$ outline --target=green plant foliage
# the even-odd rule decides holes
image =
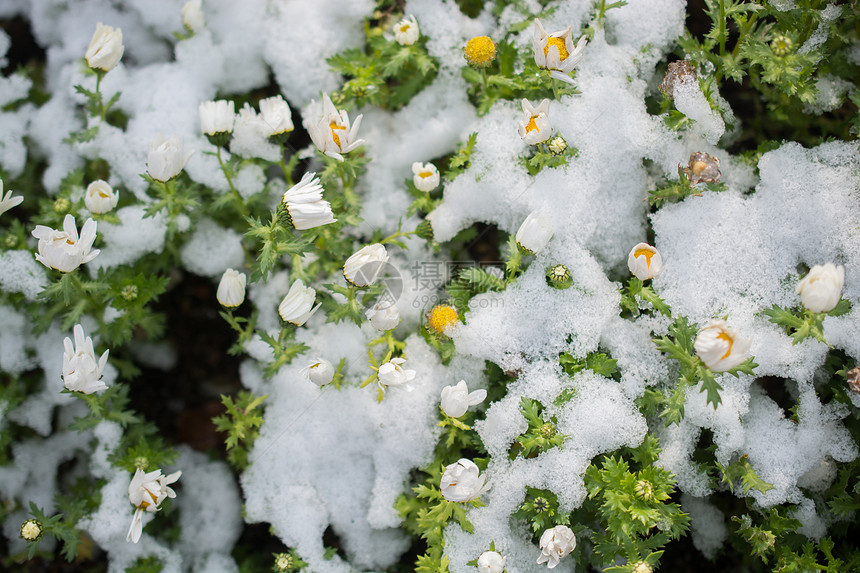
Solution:
[[[546,419],[543,414],[544,408],[540,402],[522,396],[520,409],[528,423],[528,429],[516,439],[509,452],[510,460],[520,456],[527,458],[531,458],[554,447],[561,447],[566,436],[557,432],[557,420],[554,415]]]
[[[797,344],[810,337],[828,345],[823,333],[823,321],[825,316],[841,316],[851,311],[851,302],[843,298],[832,310],[826,313],[814,313],[806,309],[793,309],[785,308],[774,305],[769,309],[764,310],[764,314],[768,316],[770,322],[782,326],[791,337],[793,344]]]
[[[217,431],[228,433],[225,442],[228,453],[228,463],[240,470],[244,470],[248,465],[248,454],[259,434],[259,429],[263,422],[262,409],[260,407],[267,396],[258,397],[247,391],[241,391],[236,402],[231,396],[222,395],[222,404],[226,407],[227,413],[213,418]]]
[[[569,515],[560,512],[559,509],[557,496],[550,490],[527,487],[525,500],[516,512],[511,515],[516,518],[525,520],[530,526],[534,534],[538,534],[557,525],[570,525]]]

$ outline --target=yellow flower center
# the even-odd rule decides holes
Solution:
[[[156,504],[157,500],[156,496],[150,491],[144,487],[144,490],[149,496],[152,501],[152,504]],[[143,510],[146,510],[151,503],[143,499],[138,507]]]
[[[638,258],[644,255],[646,258],[646,265],[650,268],[651,259],[655,253],[648,249],[637,249],[634,253],[634,258]]]
[[[432,172],[428,170],[429,171],[423,171],[419,173],[419,177],[424,178],[428,178],[432,176],[433,174]]]
[[[692,173],[697,176],[701,174],[707,167],[707,162],[703,161],[694,161],[691,167]]]
[[[335,122],[331,122],[329,127],[332,133],[333,139],[338,148],[341,148],[341,143],[338,135],[336,130],[346,131],[345,127],[341,126]]]
[[[400,32],[404,33],[408,31],[410,29],[411,25],[409,24],[405,24],[400,27]]]
[[[444,334],[447,328],[457,323],[459,319],[457,311],[453,306],[447,305],[436,305],[430,312],[428,316],[428,326],[433,330],[438,333]]]
[[[107,198],[111,196],[110,195],[102,190],[99,190],[98,192],[99,196],[103,198]]]
[[[536,119],[539,117],[536,115],[532,115],[534,116],[531,116],[527,124],[526,125],[526,133],[528,133],[532,131],[539,131],[539,129],[536,124]]]
[[[724,355],[719,359],[722,360],[728,357],[731,353],[733,341],[729,335],[725,333],[721,333],[717,335],[717,338],[723,340],[728,343],[728,349]]]
[[[465,58],[469,64],[475,67],[486,67],[492,62],[496,54],[495,46],[492,40],[487,36],[481,36],[470,39],[467,43],[464,50]]]
[[[549,37],[547,43],[544,47],[544,53],[545,57],[548,57],[549,46],[555,46],[558,50],[561,62],[568,58],[569,54],[568,50],[567,50],[565,41],[563,38],[555,37]]]

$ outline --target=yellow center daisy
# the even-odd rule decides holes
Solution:
[[[457,323],[459,319],[457,310],[453,306],[447,305],[436,305],[428,314],[428,326],[437,333],[444,334],[447,328]]]
[[[488,66],[492,62],[496,55],[496,49],[492,40],[487,36],[480,36],[470,39],[467,43],[464,50],[464,57],[470,65],[474,67],[481,68]]]
[[[545,57],[548,57],[549,46],[555,46],[558,50],[560,58],[562,62],[568,58],[569,53],[566,47],[565,41],[563,38],[555,37],[549,37],[547,43],[544,47],[544,53]]]

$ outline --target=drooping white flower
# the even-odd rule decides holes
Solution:
[[[437,167],[432,163],[422,163],[416,162],[412,164],[413,178],[413,182],[416,188],[424,192],[431,192],[440,184],[440,174]]]
[[[191,156],[193,152],[183,154],[182,140],[174,134],[168,138],[159,132],[150,142],[147,163],[147,171],[152,178],[163,182],[168,181],[180,173]]]
[[[410,15],[408,18],[404,18],[394,26],[395,39],[400,45],[405,46],[412,45],[420,38],[420,31],[416,20],[414,16]]]
[[[314,307],[316,292],[313,288],[304,286],[306,285],[298,278],[291,286],[290,290],[279,305],[278,310],[280,317],[286,322],[292,323],[297,326],[302,326],[320,306],[320,304]]]
[[[95,70],[101,70],[107,72],[113,69],[121,59],[124,51],[124,47],[122,43],[122,32],[120,28],[115,28],[104,25],[100,22],[97,25],[96,30],[86,51],[85,58],[89,67]]]
[[[260,100],[259,105],[262,119],[270,131],[269,136],[292,132],[294,129],[294,125],[292,121],[290,108],[288,104],[281,95],[271,97]]]
[[[3,196],[3,182],[0,178],[0,214],[1,214],[23,202],[23,196],[12,196],[13,190],[8,190]]]
[[[479,468],[469,459],[462,458],[456,462],[446,467],[441,478],[440,487],[442,494],[447,500],[457,502],[466,502],[475,499],[490,489],[485,483],[486,477],[480,474]]]
[[[355,286],[362,287],[373,285],[389,259],[385,246],[379,243],[375,243],[362,248],[348,258],[344,265],[343,270],[346,280]]]
[[[407,391],[412,391],[413,389],[411,382],[415,377],[416,373],[414,370],[405,369],[401,366],[406,362],[404,358],[393,358],[379,366],[378,373],[378,381],[380,388],[391,387],[401,388]]]
[[[384,332],[395,328],[399,323],[401,319],[400,314],[397,308],[394,304],[377,302],[374,306],[367,310],[365,314],[373,327],[378,330]]]
[[[441,407],[445,414],[453,418],[458,418],[465,414],[469,407],[483,402],[487,395],[486,390],[482,389],[477,390],[470,393],[466,382],[462,380],[455,385],[449,385],[443,388],[441,394]]]
[[[631,273],[639,279],[644,281],[653,278],[662,271],[663,267],[662,262],[662,258],[656,248],[645,243],[637,243],[630,252],[628,256],[628,267]]]
[[[697,354],[707,367],[714,372],[722,372],[732,369],[743,362],[751,344],[751,339],[739,337],[737,331],[731,328],[722,320],[715,320],[699,332],[694,342],[694,348]]]
[[[548,118],[549,99],[543,99],[537,107],[533,106],[526,98],[522,100],[523,117],[519,123],[518,130],[520,136],[528,145],[535,145],[548,140],[552,135],[552,127]]]
[[[221,305],[229,309],[235,308],[239,306],[243,303],[245,297],[246,283],[246,275],[233,269],[228,268],[223,274],[216,293],[216,298]]]
[[[484,551],[477,561],[477,568],[480,573],[503,573],[505,568],[506,558],[496,551]]]
[[[183,25],[189,33],[197,33],[204,27],[205,21],[202,9],[202,0],[190,0],[182,6],[181,11]]]
[[[111,211],[116,207],[119,197],[118,191],[113,190],[111,186],[104,180],[97,180],[90,183],[87,188],[85,193],[84,200],[86,208],[93,214],[103,214]]]
[[[38,240],[36,258],[40,262],[47,267],[64,272],[69,272],[94,259],[99,253],[99,249],[91,250],[92,245],[96,237],[97,225],[96,221],[88,218],[81,229],[80,238],[78,234],[74,215],[67,214],[64,219],[62,232],[46,226],[37,225],[31,234]]]
[[[538,564],[546,563],[549,569],[555,568],[563,557],[567,556],[576,546],[576,540],[573,531],[568,527],[564,525],[560,525],[550,529],[545,530],[540,539],[539,544],[542,553],[537,560]]]
[[[292,225],[298,230],[304,230],[335,222],[330,203],[322,199],[323,188],[313,172],[304,174],[302,180],[284,193],[282,200],[289,214]]]
[[[335,373],[335,369],[330,361],[322,359],[317,359],[301,370],[301,374],[311,382],[321,387],[332,382]]]
[[[535,61],[538,67],[549,70],[552,77],[568,83],[574,83],[568,74],[582,61],[585,47],[588,39],[583,35],[574,46],[571,34],[572,27],[570,26],[560,32],[547,33],[539,19],[535,19],[533,38],[533,53]]]
[[[178,480],[182,472],[178,471],[167,476],[162,475],[160,469],[145,473],[139,467],[133,476],[128,488],[129,501],[136,509],[127,536],[127,542],[138,542],[142,533],[142,517],[144,511],[153,513],[159,510],[161,504],[165,499],[177,497],[174,490],[168,486]]]
[[[81,392],[85,394],[91,394],[108,388],[101,379],[110,351],[106,350],[97,361],[91,337],[84,337],[84,332],[81,325],[77,323],[74,327],[74,346],[71,339],[67,337],[64,340],[64,350],[62,368],[62,374],[65,386],[68,390]]]
[[[358,130],[363,116],[359,115],[352,124],[346,111],[337,109],[327,94],[323,93],[323,110],[322,117],[315,121],[305,120],[304,124],[315,146],[326,155],[340,161],[344,161],[343,154],[350,152],[363,144],[365,140],[357,139]],[[315,101],[310,105],[315,108]]]
[[[838,304],[844,284],[845,268],[841,265],[837,266],[832,263],[812,266],[808,274],[797,284],[796,291],[800,296],[803,306],[814,313],[830,312]]]
[[[218,135],[232,133],[235,117],[234,106],[234,102],[229,100],[217,100],[215,101],[206,101],[199,104],[199,113],[201,128],[201,132],[205,135]]]
[[[554,229],[551,223],[542,215],[536,211],[531,213],[521,225],[516,234],[516,242],[521,247],[532,254],[537,253],[544,249],[553,235]]]

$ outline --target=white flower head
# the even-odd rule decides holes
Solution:
[[[803,306],[814,313],[830,312],[838,304],[844,284],[845,268],[841,265],[837,266],[832,263],[821,265],[814,265],[809,272],[797,285],[796,291],[800,296]]]
[[[715,320],[699,332],[694,342],[694,348],[698,356],[712,372],[722,372],[732,369],[743,362],[751,344],[751,339],[739,337],[737,331],[731,328],[722,320]]]
[[[335,369],[330,361],[322,359],[317,359],[301,370],[301,374],[309,381],[321,387],[330,383],[334,379]]]
[[[539,19],[535,19],[533,38],[533,48],[534,60],[538,67],[549,70],[552,77],[568,83],[574,83],[569,75],[582,60],[585,47],[588,39],[583,35],[574,46],[571,34],[572,27],[568,26],[565,30],[547,34]]]
[[[180,173],[191,156],[193,152],[183,153],[182,140],[174,134],[168,138],[159,133],[150,142],[147,163],[147,171],[152,178],[163,182],[168,181]]]
[[[12,196],[13,190],[8,190],[3,196],[3,182],[0,178],[0,214],[1,214],[23,202],[23,196]]]
[[[537,107],[533,106],[526,98],[522,100],[523,117],[519,123],[518,130],[519,134],[523,141],[530,145],[535,145],[547,141],[552,135],[552,127],[547,115],[550,101],[547,99],[542,100]]]
[[[182,472],[178,471],[167,476],[162,475],[160,469],[145,473],[139,467],[133,476],[128,488],[129,501],[136,509],[127,536],[127,542],[138,542],[142,532],[142,517],[144,511],[153,513],[159,510],[161,504],[165,499],[177,497],[174,490],[168,486],[178,480]]]
[[[662,258],[656,248],[645,243],[637,243],[630,252],[628,256],[628,267],[631,273],[641,280],[647,280],[653,278],[663,270]]]
[[[395,305],[388,302],[384,303],[379,300],[375,305],[366,311],[365,315],[375,329],[383,332],[394,329],[399,323],[401,319],[400,313]]]
[[[74,328],[74,346],[71,339],[67,337],[64,340],[64,350],[62,368],[62,374],[65,386],[68,390],[81,392],[85,394],[91,394],[108,388],[101,379],[109,354],[109,349],[103,353],[97,363],[92,340],[89,336],[85,338],[82,326],[78,323]]]
[[[205,135],[213,135],[228,134],[232,132],[235,118],[235,109],[234,102],[229,100],[217,100],[213,101],[207,101],[199,103],[199,113],[201,128],[201,132]]]
[[[290,107],[280,94],[272,97],[260,100],[259,105],[262,119],[270,131],[269,136],[277,135],[291,132],[295,129],[292,120]]]
[[[202,9],[202,0],[190,0],[182,6],[181,11],[183,25],[189,33],[197,33],[204,27],[205,21]]]
[[[92,219],[88,218],[81,229],[80,238],[78,234],[74,215],[67,214],[64,219],[62,232],[45,226],[37,225],[31,234],[38,240],[36,259],[48,268],[52,268],[64,272],[71,272],[79,266],[93,260],[99,253],[99,249],[91,250],[92,245],[96,237],[97,223]]]
[[[443,495],[447,500],[457,502],[466,502],[477,498],[484,493],[489,490],[489,485],[485,484],[486,478],[480,474],[479,468],[469,459],[462,458],[455,463],[445,467],[440,483],[440,488]]]
[[[216,293],[216,298],[221,305],[229,309],[236,308],[242,304],[245,298],[246,284],[246,275],[233,269],[228,268],[223,274]]]
[[[410,16],[399,21],[393,28],[396,42],[401,45],[406,46],[413,45],[420,38],[420,31],[416,20],[414,16],[410,15]]]
[[[531,213],[521,225],[516,234],[516,243],[525,250],[532,254],[542,251],[546,246],[554,234],[554,229],[552,224],[542,215],[536,211]]]
[[[413,178],[413,182],[416,188],[424,192],[431,192],[440,184],[440,174],[437,167],[432,163],[422,163],[416,162],[412,164]]]
[[[503,573],[506,563],[506,558],[496,551],[484,551],[477,560],[477,568],[480,573]]]
[[[284,193],[282,201],[288,213],[291,224],[298,230],[304,230],[317,227],[335,222],[330,203],[322,199],[323,188],[313,172],[304,174],[302,180]]]
[[[306,285],[298,278],[291,286],[290,290],[279,305],[278,310],[280,316],[283,321],[291,323],[297,326],[302,326],[320,306],[320,304],[314,307],[316,292],[313,288],[304,286]]]
[[[384,245],[377,243],[365,246],[349,257],[345,263],[343,269],[344,275],[347,281],[356,286],[363,287],[371,285],[375,283],[380,273],[388,262],[389,257]]]
[[[417,373],[413,370],[405,369],[401,365],[405,363],[405,359],[398,357],[382,364],[378,370],[378,383],[381,389],[388,387],[400,388],[407,391],[413,391],[411,383]]]
[[[100,22],[97,25],[96,30],[86,51],[85,58],[89,67],[95,70],[99,70],[107,72],[113,69],[118,63],[123,55],[124,49],[122,42],[122,32],[120,28],[115,28],[104,25]]]
[[[480,389],[470,393],[466,381],[462,380],[456,385],[450,385],[443,388],[441,394],[441,407],[445,414],[453,418],[458,418],[464,415],[470,406],[479,404],[485,400],[487,395],[486,390]]]
[[[119,197],[118,191],[113,190],[111,186],[104,180],[97,180],[90,183],[85,192],[84,200],[86,208],[93,214],[101,214],[108,213],[116,207]]]
[[[549,569],[555,568],[563,557],[567,556],[576,546],[576,540],[573,531],[568,527],[564,525],[560,525],[551,529],[547,529],[542,535],[540,539],[539,544],[542,553],[537,560],[538,564],[546,563]]]
[[[346,111],[337,109],[327,94],[323,93],[323,110],[322,117],[316,121],[305,120],[304,124],[315,146],[326,155],[340,161],[344,160],[343,155],[357,148],[365,142],[357,137],[358,131],[363,115],[358,115],[352,124]],[[311,107],[315,108],[315,102],[312,102]]]

